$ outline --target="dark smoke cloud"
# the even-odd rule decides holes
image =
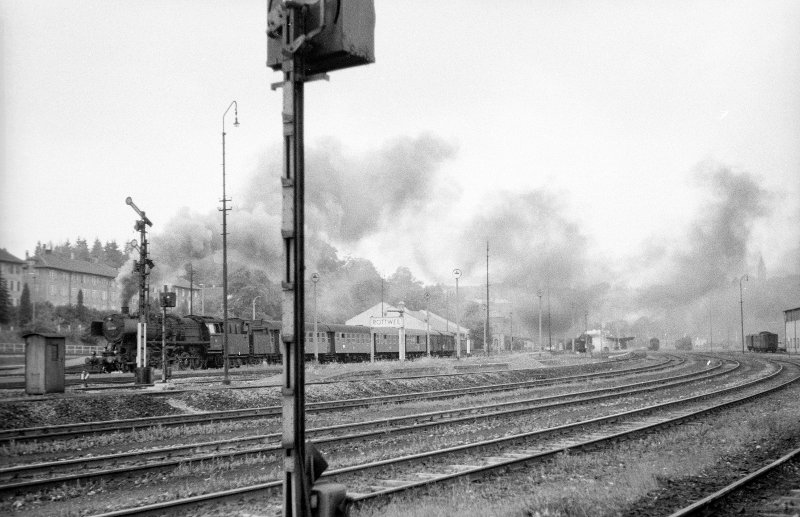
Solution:
[[[354,243],[382,228],[393,219],[422,207],[437,197],[433,184],[441,164],[455,155],[455,147],[432,135],[423,135],[416,138],[400,137],[378,149],[358,156],[346,155],[337,140],[329,139],[313,147],[307,154],[307,171],[306,212],[310,229],[322,232],[335,242]]]
[[[455,148],[435,136],[423,135],[416,138],[400,137],[375,150],[356,155],[344,151],[340,143],[332,138],[306,147],[306,201],[307,267],[309,271],[330,269],[332,264],[342,268],[345,261],[338,261],[332,242],[355,242],[381,229],[386,222],[422,207],[436,195],[431,187],[441,164],[455,154]],[[229,272],[238,266],[265,271],[274,283],[280,281],[283,258],[283,244],[280,232],[282,203],[280,182],[282,161],[280,151],[274,149],[266,154],[243,189],[235,189],[228,218],[228,260]],[[185,276],[186,264],[191,263],[195,271],[195,282],[220,283],[222,258],[221,216],[217,206],[198,214],[185,208],[151,236],[151,255],[157,266],[150,283],[171,283],[180,276]]]
[[[525,193],[507,193],[494,201],[488,210],[473,217],[461,231],[459,242],[470,243],[464,250],[460,260],[469,273],[484,269],[486,241],[489,240],[490,264],[492,270],[500,272],[498,280],[505,283],[533,289],[547,284],[572,285],[582,282],[587,269],[586,238],[580,231],[577,224],[564,215],[558,199],[552,194],[542,190]]]
[[[659,253],[643,257],[645,265],[659,268],[661,281],[641,290],[637,300],[645,307],[684,306],[712,291],[729,285],[731,280],[747,272],[748,243],[754,222],[769,213],[769,194],[760,187],[753,175],[743,172],[737,173],[724,166],[716,164],[704,164],[696,171],[696,178],[700,185],[712,193],[714,199],[705,206],[689,229],[685,243],[653,248],[649,251]]]
[[[487,239],[489,244],[491,296],[513,302],[515,320],[526,334],[538,326],[538,302],[537,291],[543,290],[545,303],[550,300],[550,322],[554,332],[564,332],[572,325],[574,314],[597,295],[598,290],[590,287],[595,272],[590,271],[586,247],[588,242],[577,224],[565,212],[566,206],[558,196],[545,190],[522,193],[505,192],[494,199],[486,200],[483,206],[484,211],[465,223],[456,236],[457,261],[468,278],[485,278]],[[428,260],[436,260],[436,254],[428,253]],[[432,269],[438,265],[431,261],[427,266]],[[485,297],[481,288],[479,297]]]

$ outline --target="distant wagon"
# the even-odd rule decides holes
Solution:
[[[758,352],[766,352],[773,353],[778,352],[778,335],[767,331],[763,331],[757,334],[751,334],[746,336],[747,348],[749,351]]]

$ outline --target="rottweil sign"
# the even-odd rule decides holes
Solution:
[[[402,327],[402,318],[398,317],[370,317],[370,327],[375,328],[387,327],[394,328],[398,328]]]

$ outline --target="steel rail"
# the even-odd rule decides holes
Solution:
[[[800,447],[781,457],[777,460],[765,466],[760,469],[745,476],[704,498],[669,515],[669,517],[686,517],[698,515],[707,515],[709,510],[715,505],[718,504],[733,493],[738,491],[754,481],[764,477],[782,466],[792,461],[800,455]]]
[[[106,433],[116,431],[129,431],[157,426],[167,426],[210,423],[219,421],[268,417],[281,415],[282,406],[265,406],[265,407],[187,414],[54,425],[50,426],[0,430],[0,444],[36,440],[49,440],[98,433]],[[312,403],[306,403],[306,412],[320,412],[367,406],[379,403],[403,403],[411,401],[428,400],[519,389],[580,381],[590,378],[612,377],[653,370],[653,365],[641,369],[620,370],[611,372],[598,372],[573,376],[506,383],[433,391],[407,393]],[[657,366],[663,368],[669,367],[663,363]]]
[[[351,501],[358,502],[385,496],[426,485],[438,483],[462,477],[471,477],[523,464],[535,459],[541,459],[572,450],[586,449],[606,442],[624,439],[632,435],[678,424],[720,409],[743,403],[765,394],[774,392],[800,380],[800,375],[771,388],[698,410],[685,413],[664,420],[638,425],[630,429],[575,443],[560,446],[544,451],[507,457],[489,457],[490,464],[482,466],[471,466],[458,472],[392,487],[369,493],[353,493],[348,496]],[[547,433],[557,433],[568,430],[572,430],[592,424],[619,423],[621,419],[648,413],[710,398],[715,396],[729,394],[778,377],[783,371],[783,367],[766,377],[735,386],[687,398],[594,419],[577,424],[569,424],[549,429]],[[418,460],[417,456],[427,458],[505,443],[509,444],[542,433],[530,432],[511,437],[505,437],[474,444],[469,444],[439,451],[426,455],[413,455],[374,463],[369,467],[376,468]],[[354,468],[350,467],[322,474],[334,476]]]
[[[510,459],[504,458],[501,462],[433,479],[429,479],[368,494],[349,493],[348,499],[352,504],[439,482],[443,482],[463,476],[474,476],[482,472],[508,468],[512,466],[547,457],[573,449],[580,449],[610,441],[615,441],[636,433],[650,431],[669,426],[721,409],[745,402],[765,394],[779,390],[800,379],[796,377],[780,384],[752,394],[656,422],[571,445],[558,447],[531,455]],[[558,433],[568,428],[587,427],[605,422],[616,422],[625,417],[644,414],[665,408],[677,406],[735,392],[775,378],[783,372],[782,368],[768,376],[731,387],[687,398],[573,424],[455,447],[449,449],[391,459],[364,465],[352,466],[325,472],[322,477],[327,478],[428,459],[447,454],[496,445],[503,442],[510,443],[538,435]],[[99,514],[93,517],[118,517],[130,515],[159,515],[166,511],[184,511],[190,507],[209,503],[213,504],[228,500],[239,500],[243,496],[252,496],[257,493],[276,490],[281,487],[281,481],[270,481],[255,485],[195,496],[188,498]]]
[[[77,458],[43,463],[0,468],[0,476],[7,478],[0,485],[0,493],[12,491],[40,489],[45,487],[98,479],[108,479],[122,475],[129,476],[135,473],[170,470],[178,466],[225,458],[230,459],[280,451],[279,445],[265,446],[249,449],[226,451],[221,447],[267,442],[281,437],[280,433],[260,435],[141,451],[84,458]],[[698,372],[693,372],[664,379],[657,379],[624,385],[553,396],[439,411],[362,422],[309,429],[306,436],[317,436],[338,431],[349,431],[362,428],[374,428],[360,434],[328,437],[314,440],[316,444],[337,442],[418,430],[425,427],[510,416],[520,413],[554,408],[569,405],[579,405],[606,399],[670,388],[729,374],[739,368],[739,363],[729,360],[735,367],[721,371],[722,363]],[[86,471],[89,467],[132,460],[140,461],[167,456],[168,460],[146,465],[134,465],[90,472]],[[80,473],[9,483],[15,479],[41,472],[52,472],[79,465],[83,469]],[[196,455],[191,457],[173,458],[175,454],[198,451],[200,449],[211,449],[215,453]],[[563,400],[586,395],[591,397],[567,401]],[[388,427],[408,422],[415,423],[392,428]]]

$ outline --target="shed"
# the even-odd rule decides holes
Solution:
[[[23,335],[25,341],[25,391],[29,394],[62,393],[65,391],[65,336],[56,334],[30,333]]]

